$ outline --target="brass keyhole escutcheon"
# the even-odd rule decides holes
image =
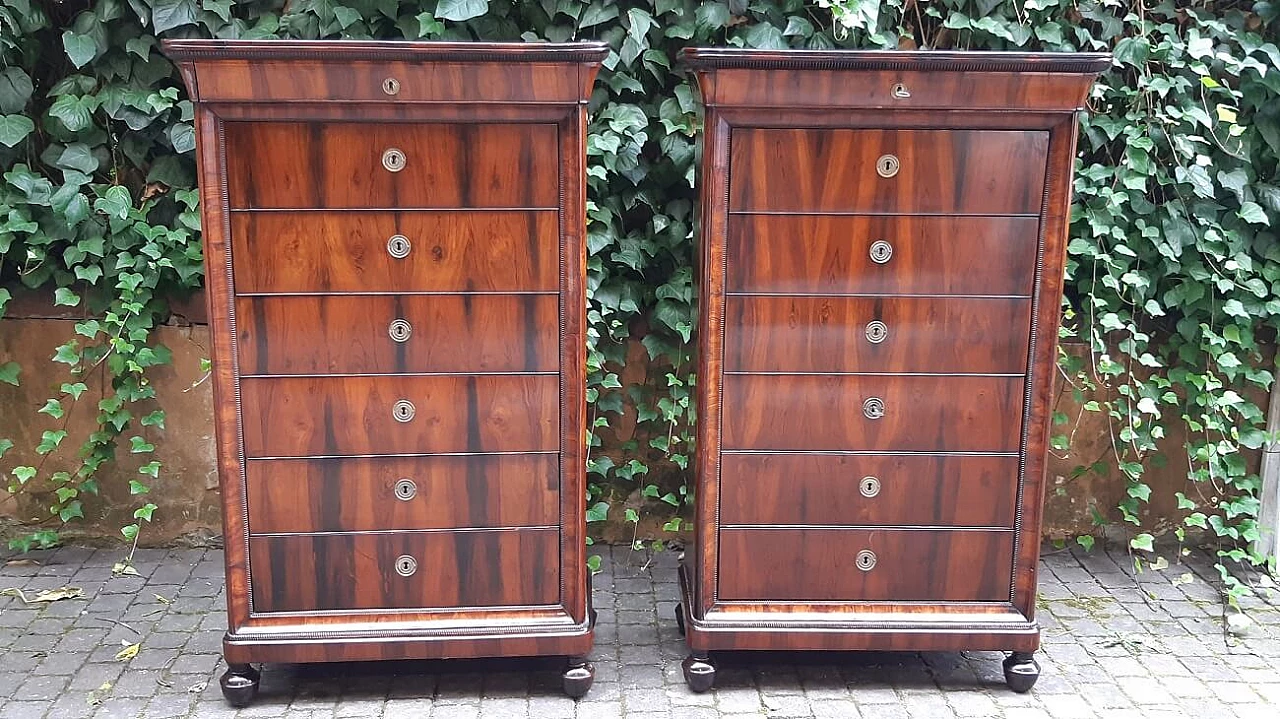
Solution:
[[[869,252],[870,259],[877,264],[885,264],[890,260],[893,254],[893,248],[891,244],[884,240],[877,240],[870,245]]]
[[[879,175],[884,178],[891,178],[897,175],[900,168],[900,161],[895,155],[889,154],[885,154],[878,159],[876,165],[876,170]]]
[[[877,320],[869,323],[865,330],[865,335],[868,341],[873,344],[878,344],[884,342],[888,335],[888,331],[887,326],[882,322]]]
[[[880,480],[872,476],[867,476],[862,479],[859,486],[860,493],[865,497],[872,498],[879,494],[881,486]]]
[[[406,555],[400,555],[395,562],[395,570],[400,576],[407,577],[411,576],[416,572],[418,565],[417,561],[412,556]]]
[[[402,478],[397,481],[394,486],[394,493],[397,499],[403,501],[408,501],[413,499],[417,493],[417,488],[416,484],[412,479],[406,478]]]
[[[891,92],[894,99],[907,99],[911,97],[911,94],[905,84],[901,83],[896,83],[891,87]]]
[[[872,420],[877,420],[883,417],[885,413],[885,406],[883,400],[877,397],[871,397],[864,401],[863,406],[863,412],[865,417]]]
[[[410,240],[403,235],[397,234],[389,238],[387,242],[387,251],[390,256],[397,259],[402,259],[408,256],[412,248]]]
[[[875,567],[878,559],[873,551],[864,549],[859,552],[856,556],[855,563],[858,569],[864,571],[869,571]]]
[[[395,96],[400,92],[401,86],[400,82],[396,78],[388,77],[382,81],[382,89],[385,94],[389,96]]]
[[[392,408],[392,415],[395,420],[399,422],[404,423],[411,421],[414,417],[416,413],[416,409],[412,402],[403,399],[395,402]]]
[[[385,169],[391,172],[399,172],[403,170],[407,163],[407,158],[403,151],[396,148],[389,148],[382,154],[382,164]]]
[[[412,333],[412,327],[410,323],[403,319],[395,319],[388,325],[388,334],[392,340],[398,343],[406,342],[410,337]]]

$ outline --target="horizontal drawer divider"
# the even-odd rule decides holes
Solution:
[[[474,291],[453,291],[444,290],[440,291],[323,291],[301,292],[236,292],[235,297],[299,297],[322,296],[454,296],[496,295],[500,296],[507,295],[524,296],[528,295],[553,296],[561,294],[558,290],[496,290]]]
[[[880,212],[858,211],[843,211],[827,210],[823,211],[803,210],[728,210],[728,215],[797,216],[813,216],[820,217],[824,216],[841,217],[859,216],[878,217],[952,217],[975,218],[1040,218],[1040,213],[1015,213],[1005,214],[950,212],[913,212],[891,211]]]
[[[447,213],[460,213],[529,212],[560,212],[559,206],[497,207],[486,206],[478,207],[419,207],[406,205],[390,207],[229,207],[231,213],[304,213],[321,212],[344,213],[369,213],[373,212],[392,213],[422,212]]]
[[[489,532],[510,532],[560,530],[559,525],[531,525],[527,526],[479,527],[377,530],[324,531],[316,532],[291,532],[249,533],[254,537],[284,537],[350,535],[404,535],[447,534]]]
[[[405,453],[376,454],[378,453],[326,455],[270,455],[245,457],[245,461],[328,459],[345,459],[390,458],[412,458],[446,456],[490,456],[513,455],[560,455],[559,450],[517,450],[513,451],[465,452]]]
[[[727,291],[723,294],[728,297],[757,297],[836,298],[878,298],[893,299],[898,298],[941,299],[954,300],[958,299],[975,300],[1023,300],[1032,299],[1032,295],[1017,294],[1013,295],[941,294],[897,293],[832,293],[810,292],[763,292]]]
[[[946,531],[1013,532],[1013,527],[997,526],[914,525],[869,525],[865,524],[849,525],[816,524],[774,524],[761,523],[757,524],[720,524],[719,529],[726,530],[851,530],[877,531],[881,530],[904,531]]]
[[[747,371],[725,370],[723,375],[774,376],[860,376],[883,377],[912,377],[916,376],[931,377],[987,377],[1020,378],[1026,377],[1025,373],[981,373],[959,372],[858,372],[812,371],[807,372],[791,371]]]
[[[312,373],[290,374],[264,374],[242,373],[238,377],[246,379],[278,379],[301,378],[332,378],[355,377],[425,377],[448,376],[559,376],[559,371],[495,371],[493,372],[407,372],[397,373],[393,372],[347,373]]]
[[[874,456],[970,456],[993,457],[1020,457],[1020,452],[959,451],[915,451],[893,450],[780,450],[758,449],[721,449],[720,454],[743,455],[776,454],[783,455],[831,455],[840,456],[851,455]]]
[[[530,611],[563,610],[563,605],[556,603],[548,604],[521,604],[505,605],[449,607],[421,607],[399,608],[298,610],[261,612],[254,611],[251,616],[257,618],[336,616],[340,617],[368,615],[375,616],[416,615],[482,613],[504,613]],[[495,632],[492,626],[470,630],[478,633],[491,634]],[[522,625],[514,628],[515,633],[526,628]]]

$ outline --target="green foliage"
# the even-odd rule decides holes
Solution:
[[[1276,5],[1268,2],[1124,4],[1114,0],[815,0],[623,0],[421,0],[97,0],[68,4],[0,0],[0,164],[0,285],[55,289],[55,301],[85,313],[74,338],[52,357],[73,375],[30,421],[51,421],[39,450],[65,443],[65,418],[81,399],[88,370],[106,367],[111,391],[97,404],[97,430],[75,438],[82,464],[76,472],[45,476],[41,466],[8,470],[14,490],[41,481],[58,487],[50,517],[71,520],[127,432],[130,454],[153,451],[137,428],[163,425],[163,414],[140,415],[137,403],[153,399],[146,371],[169,360],[151,332],[167,315],[167,300],[201,282],[191,109],[172,66],[157,51],[157,37],[548,40],[603,39],[613,48],[592,96],[589,155],[589,521],[602,521],[629,496],[623,518],[638,524],[637,506],[664,513],[667,532],[681,529],[680,512],[693,500],[687,481],[692,448],[694,365],[693,207],[698,109],[696,88],[674,60],[683,45],[726,45],[778,48],[873,47],[1114,51],[1115,67],[1101,78],[1082,124],[1070,247],[1065,336],[1086,342],[1087,361],[1063,354],[1063,368],[1087,411],[1104,412],[1114,430],[1114,453],[1079,472],[1119,472],[1129,484],[1118,518],[1138,525],[1152,491],[1143,478],[1161,459],[1189,468],[1180,501],[1188,525],[1221,535],[1223,560],[1255,560],[1246,545],[1256,534],[1258,480],[1241,455],[1266,441],[1258,399],[1273,380],[1266,352],[1280,315],[1280,258],[1272,228],[1280,216],[1280,57]],[[655,379],[623,387],[627,349],[638,338]],[[139,495],[163,468],[153,460],[129,485]],[[23,541],[27,547],[57,540],[44,527]],[[5,363],[0,382],[19,383],[21,367]],[[1135,552],[1148,550],[1149,532],[1134,536]],[[144,504],[136,519],[148,522],[155,505]],[[629,441],[605,442],[626,425]],[[11,295],[0,288],[0,317]],[[1169,447],[1174,428],[1186,445]],[[122,531],[136,542],[138,522]]]

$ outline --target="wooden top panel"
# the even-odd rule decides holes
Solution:
[[[731,68],[805,70],[818,69],[859,70],[911,70],[935,72],[1049,72],[1094,75],[1110,67],[1111,55],[1103,53],[1035,53],[992,51],[929,51],[771,50],[699,47],[683,49],[678,56],[681,61],[697,70],[717,70]]]

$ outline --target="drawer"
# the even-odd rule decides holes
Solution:
[[[1015,456],[931,455],[751,454],[724,453],[721,457],[720,520],[723,524],[838,525],[920,525],[1012,528],[1014,523],[1020,460]]]
[[[730,211],[759,211],[957,214],[1039,214],[1044,188],[1048,138],[1046,131],[960,130],[792,129],[737,128],[731,132]],[[880,163],[885,157],[893,157],[893,176],[882,177]]]
[[[506,527],[555,525],[559,520],[559,462],[555,454],[253,460],[246,461],[246,481],[249,527],[252,534],[428,529],[470,527]]]
[[[730,296],[726,301],[725,371],[836,372],[927,372],[1026,373],[1031,309],[1031,299],[979,299],[967,298]]]
[[[239,293],[372,292],[448,292],[555,291],[559,285],[559,212],[550,211],[313,212],[233,212],[231,222],[235,290]]]
[[[247,457],[300,457],[305,456],[559,450],[559,377],[554,375],[453,375],[439,376],[244,378],[241,382],[243,441]]]
[[[1025,378],[1021,377],[941,376],[767,375],[728,374],[723,377],[722,447],[726,450],[794,450],[907,451],[940,452],[963,451],[993,453],[1019,450]]]
[[[1040,219],[1033,217],[994,217],[767,215],[731,215],[728,222],[726,287],[729,292],[831,294],[905,294],[1027,296],[1033,291]]]
[[[250,568],[253,609],[257,612],[300,612],[330,610],[411,609],[462,607],[548,605],[559,602],[558,537],[557,529],[510,529],[471,531],[259,536],[250,538]]]
[[[225,128],[229,199],[231,209],[280,208],[558,208],[558,144],[555,124],[463,124],[310,122],[226,123]],[[396,170],[388,153],[399,152],[403,162]]]
[[[719,540],[719,599],[728,601],[849,602],[892,601],[1009,601],[1012,570],[1013,531],[994,530],[856,529],[721,529]]]
[[[559,298],[555,295],[384,295],[380,296],[269,296],[241,297],[236,300],[240,369],[241,373],[279,375],[343,373],[471,372],[556,371],[558,364]]]

